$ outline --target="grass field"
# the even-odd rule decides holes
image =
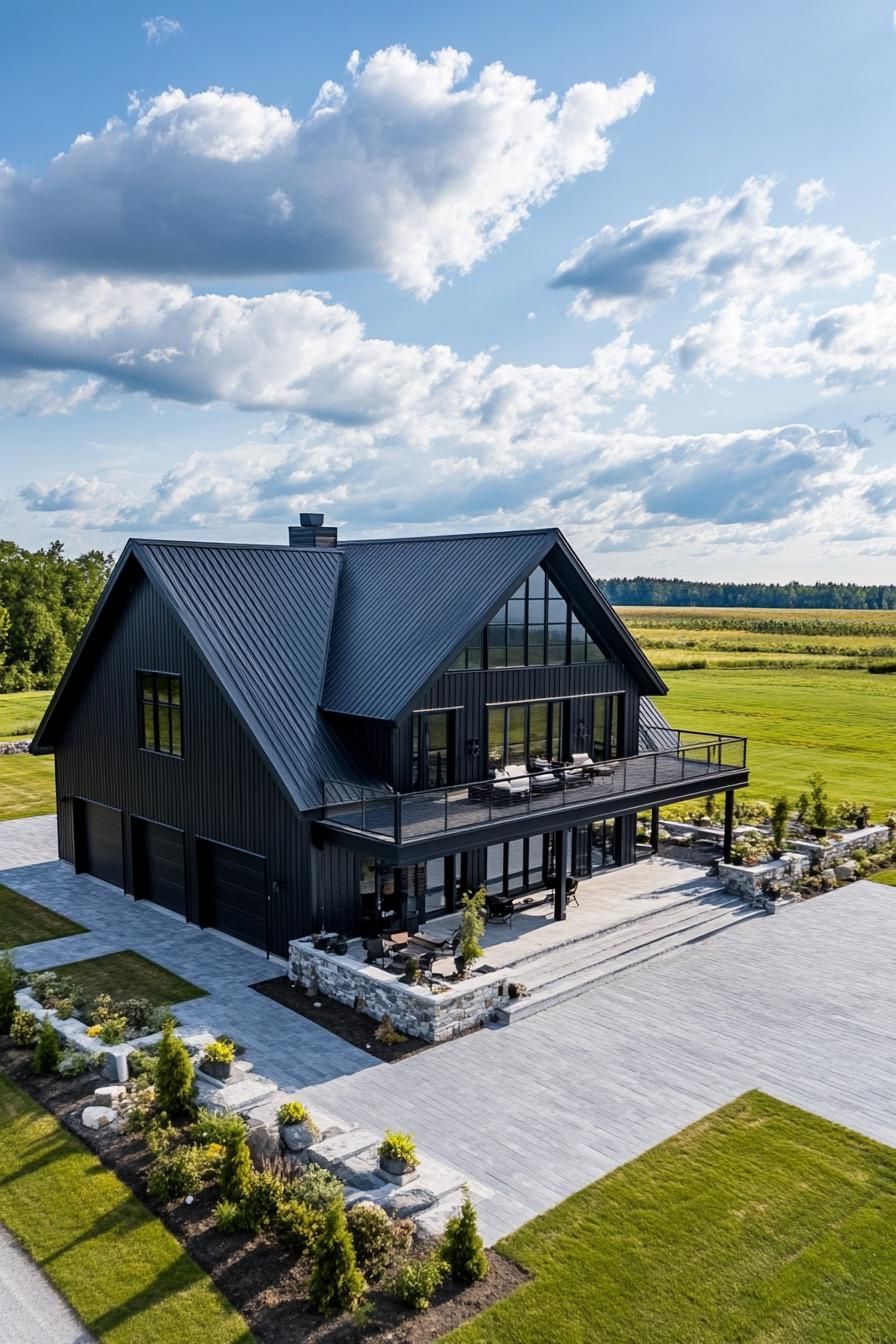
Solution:
[[[102,994],[107,994],[117,1001],[132,998],[145,998],[155,1007],[181,1002],[204,996],[207,992],[135,952],[128,950],[64,964],[53,968],[61,975],[71,979],[80,990],[86,999],[91,1000]]]
[[[108,1344],[251,1344],[252,1337],[245,1323],[173,1237],[136,1197],[58,1122],[6,1079],[0,1077],[0,1219],[49,1277],[98,1341]]]
[[[85,932],[84,927],[35,902],[0,883],[0,950],[68,936]]]
[[[776,1344],[881,1344],[896,1337],[896,1241],[891,1234],[896,1210],[896,1151],[759,1093],[750,1093],[568,1199],[500,1243],[498,1248],[532,1272],[533,1281],[448,1337],[452,1344],[643,1344],[735,1344],[761,1340]]]
[[[0,740],[18,738],[23,738],[32,736],[38,725],[51,696],[51,691],[36,691],[11,693],[0,696]]]

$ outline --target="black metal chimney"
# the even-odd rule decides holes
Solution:
[[[331,548],[337,545],[337,528],[332,526],[324,526],[324,513],[300,513],[300,526],[289,526],[289,543],[290,547],[309,548]]]

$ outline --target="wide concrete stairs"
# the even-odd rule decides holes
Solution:
[[[497,1021],[505,1025],[582,994],[598,985],[655,960],[729,930],[750,919],[765,915],[719,889],[710,888],[604,929],[572,937],[560,945],[518,959],[505,965],[510,979],[525,986],[525,997],[509,1000],[496,1014]],[[575,908],[568,919],[574,924]]]

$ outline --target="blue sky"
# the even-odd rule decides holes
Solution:
[[[645,572],[699,577],[893,579],[896,305],[892,140],[896,35],[892,6],[873,3],[508,4],[433,6],[173,3],[165,9],[117,3],[9,3],[4,12],[5,79],[0,87],[0,423],[2,534],[29,545],[120,548],[129,533],[278,541],[300,508],[322,507],[348,536],[560,523],[599,575]]]

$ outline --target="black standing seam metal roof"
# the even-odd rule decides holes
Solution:
[[[437,537],[342,543],[345,561],[339,584],[336,612],[322,705],[327,711],[391,721],[400,719],[431,678],[442,670],[553,546],[557,535],[554,529],[475,536]]]

